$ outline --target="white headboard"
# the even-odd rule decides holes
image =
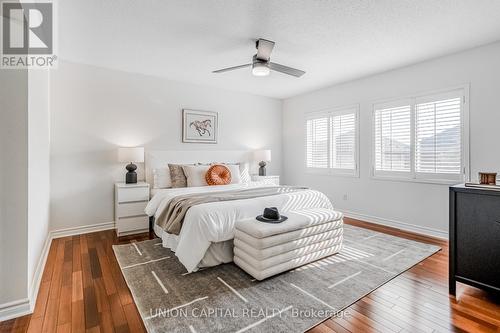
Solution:
[[[252,162],[252,151],[217,151],[205,150],[201,151],[189,150],[184,150],[182,151],[147,151],[145,158],[145,172],[146,182],[152,185],[153,183],[153,169],[167,167],[167,163],[178,164],[202,163],[221,162],[229,163],[234,162]],[[251,163],[251,171],[253,166],[254,167]]]

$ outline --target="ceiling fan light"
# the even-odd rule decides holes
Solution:
[[[257,62],[253,64],[252,70],[252,74],[255,76],[268,76],[270,73],[270,69],[266,63],[261,63]]]

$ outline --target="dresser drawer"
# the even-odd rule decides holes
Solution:
[[[135,216],[146,215],[144,210],[148,202],[144,201],[139,201],[141,202],[131,202],[119,203],[117,206],[117,211],[116,213],[118,218],[125,217],[131,217]]]
[[[141,201],[148,201],[149,199],[149,191],[147,187],[137,187],[133,188],[126,188],[120,189],[117,193],[117,202],[120,203],[126,202]]]
[[[116,225],[118,237],[128,233],[135,233],[139,231],[149,231],[149,220],[148,216],[139,216],[135,217],[120,218],[116,221]]]
[[[500,196],[469,193],[457,193],[456,198],[456,256],[458,259],[456,265],[456,275],[468,279],[499,288],[500,286],[500,262],[499,258],[500,250]]]

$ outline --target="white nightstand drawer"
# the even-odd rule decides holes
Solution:
[[[251,180],[256,182],[260,182],[264,184],[271,185],[280,185],[280,177],[278,176],[266,176],[252,175],[251,178]]]
[[[137,216],[139,217],[120,218],[116,221],[116,225],[118,236],[120,236],[128,232],[132,232],[136,233],[142,231],[149,231],[149,216]]]
[[[117,205],[117,211],[116,213],[118,218],[125,217],[130,216],[128,217],[136,216],[145,215],[145,211],[144,210],[148,202],[147,201],[144,201],[140,202],[135,202],[121,203]]]
[[[149,199],[149,189],[146,187],[130,187],[132,188],[119,189],[121,190],[117,192],[117,199],[118,203],[130,202],[137,201],[148,201]]]
[[[145,214],[144,210],[149,200],[149,184],[144,182],[139,182],[135,184],[115,183],[115,224],[117,235],[122,236],[145,232],[149,231],[149,217]]]

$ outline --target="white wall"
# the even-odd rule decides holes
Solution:
[[[442,185],[375,180],[370,178],[371,132],[372,101],[394,98],[425,91],[442,89],[470,82],[470,161],[472,179],[477,179],[477,171],[500,171],[500,156],[498,152],[500,115],[498,101],[500,82],[500,42],[487,46],[403,68],[343,84],[337,85],[285,100],[283,117],[284,167],[285,182],[308,185],[325,192],[331,199],[336,208],[353,213],[358,217],[376,222],[402,226],[408,229],[446,237],[448,226],[448,186]],[[336,106],[355,104],[360,102],[360,178],[313,175],[305,174],[305,138],[304,113]],[[347,193],[347,200],[342,199]]]
[[[282,124],[282,104],[280,100],[189,84],[170,81],[160,78],[65,62],[59,62],[59,69],[51,72],[51,229],[88,225],[113,221],[113,183],[124,179],[124,165],[116,162],[116,147],[131,145],[145,146],[146,150],[198,150],[202,149],[229,150],[268,148],[272,150],[273,160],[269,165],[269,174],[281,172]],[[219,143],[215,145],[181,143],[181,112],[182,108],[218,111],[220,124]]]
[[[4,166],[0,175],[0,312],[0,317],[26,313],[33,304],[26,300],[37,292],[38,280],[34,280],[36,268],[40,275],[43,268],[40,264],[42,250],[48,236],[49,214],[49,138],[48,72],[37,70],[4,70],[0,77],[0,129],[1,158],[0,165]],[[12,302],[18,306],[2,308],[1,304]]]
[[[50,183],[50,147],[49,118],[49,72],[44,70],[29,70],[28,97],[28,247],[28,281],[30,288],[30,294],[36,292],[37,282],[33,280],[37,268],[40,269],[39,264],[41,259],[42,250],[47,238],[49,229]]]
[[[26,298],[28,294],[27,253],[28,249],[27,236],[27,219],[28,209],[27,205],[28,189],[27,175],[28,155],[27,127],[28,107],[27,103],[28,85],[28,74],[26,70],[1,70],[0,77],[0,163],[1,167],[0,178],[0,277],[0,305],[6,303]]]

